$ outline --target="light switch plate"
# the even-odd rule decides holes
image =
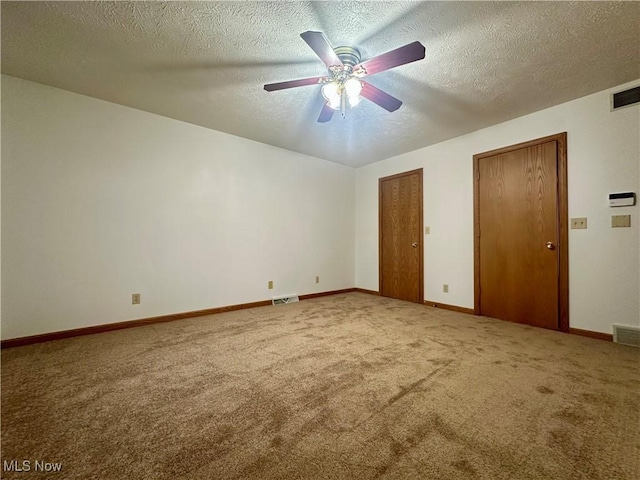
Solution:
[[[615,215],[611,217],[611,228],[626,227],[630,227],[630,223],[631,216],[629,215]]]
[[[587,217],[577,217],[575,218],[571,218],[571,229],[587,229]]]
[[[430,234],[430,228],[431,227],[427,226],[425,228],[425,233],[426,235]]]

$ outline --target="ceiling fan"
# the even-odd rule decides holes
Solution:
[[[365,61],[361,62],[360,53],[356,48],[344,46],[332,48],[328,41],[322,32],[306,31],[300,35],[303,39],[327,66],[328,70],[328,75],[263,85],[268,92],[309,85],[322,84],[322,94],[327,101],[323,106],[317,121],[321,123],[328,122],[336,110],[340,110],[344,118],[347,104],[352,107],[358,104],[362,96],[390,112],[395,111],[402,105],[401,101],[367,82],[361,78],[425,58],[425,47],[417,41],[398,48]]]

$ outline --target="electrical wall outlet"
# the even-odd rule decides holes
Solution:
[[[274,288],[273,286],[274,282],[272,281],[268,281],[268,289],[272,289]]]
[[[574,218],[571,218],[571,229],[587,229],[587,218],[585,217],[578,217]]]
[[[132,304],[140,304],[141,302],[141,296],[139,293],[135,293],[133,294],[132,295]]]
[[[448,293],[449,291],[449,285],[447,284],[443,284],[443,293]]]
[[[318,276],[315,277],[315,282],[316,284],[320,283],[320,277]]]

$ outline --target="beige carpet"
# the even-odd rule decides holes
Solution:
[[[640,479],[640,349],[352,292],[278,307],[265,307],[2,350],[2,461],[30,460],[29,473],[3,472],[2,478],[11,479],[349,479]],[[34,472],[35,460],[62,463],[60,474]]]

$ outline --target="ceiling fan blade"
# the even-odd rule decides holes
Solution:
[[[323,76],[319,77],[313,77],[283,82],[268,84],[264,85],[264,89],[267,91],[273,91],[280,90],[297,87],[310,85],[321,84],[327,80],[327,76]]]
[[[328,67],[337,65],[342,66],[342,62],[335,52],[322,32],[306,31],[300,35],[303,39],[314,51],[326,65]]]
[[[360,93],[361,96],[375,103],[390,112],[392,112],[400,108],[402,102],[396,98],[374,86],[366,82],[361,80],[363,87]]]
[[[355,66],[353,71],[356,71],[360,68],[364,68],[366,75],[370,75],[425,58],[425,48],[420,42],[416,41],[365,61]]]
[[[332,117],[335,110],[333,109],[325,102],[318,118],[317,122],[322,123],[324,123],[330,121]]]

